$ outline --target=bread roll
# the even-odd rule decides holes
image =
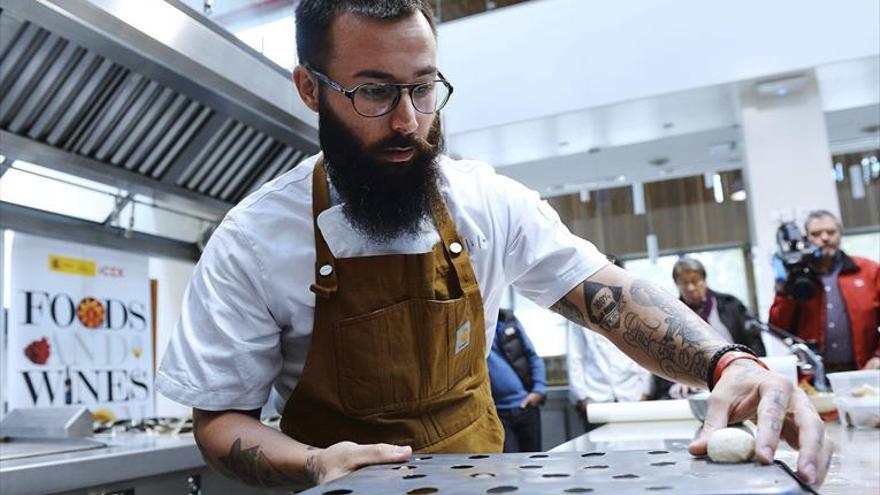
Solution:
[[[709,436],[707,449],[709,457],[713,462],[722,463],[737,463],[748,462],[753,458],[755,450],[755,439],[750,433],[738,428],[724,428],[713,431]]]

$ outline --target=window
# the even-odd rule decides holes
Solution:
[[[21,161],[14,161],[11,167],[0,179],[0,200],[19,205],[100,223],[106,219],[115,207],[115,195],[125,192],[113,187]]]

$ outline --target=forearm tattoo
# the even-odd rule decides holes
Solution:
[[[719,347],[719,343],[712,343],[711,334],[706,331],[706,324],[674,298],[660,289],[643,280],[635,280],[629,288],[630,296],[635,305],[645,308],[657,308],[663,315],[663,322],[642,317],[639,312],[630,312],[626,314],[624,339],[628,344],[639,348],[649,356],[655,359],[663,372],[673,379],[689,376],[699,382],[704,382],[712,354]],[[657,331],[662,328],[665,322],[665,332]]]
[[[563,297],[549,308],[553,311],[561,315],[572,322],[582,326],[586,326],[586,323],[583,314],[578,306]]]
[[[587,326],[591,323],[609,332],[620,327],[621,314],[623,306],[622,293],[622,287],[612,286],[590,281],[585,281],[582,286],[584,295],[583,304],[586,311],[586,316],[579,306],[564,297],[551,306],[551,310],[555,311],[569,320],[581,326]]]
[[[621,320],[621,312],[623,303],[621,295],[623,287],[611,286],[589,281],[585,281],[583,285],[584,293],[584,301],[587,314],[590,321],[606,331],[611,331],[619,328]]]
[[[583,283],[583,308],[564,297],[550,308],[575,323],[587,327],[597,327],[608,332],[623,329],[622,337],[625,343],[641,351],[656,362],[663,374],[674,380],[689,376],[699,382],[704,381],[712,354],[719,344],[713,342],[704,322],[669,295],[645,281],[636,280],[628,288],[587,281]],[[657,310],[661,314],[649,315]]]
[[[302,484],[303,480],[290,476],[274,466],[262,451],[259,444],[242,450],[241,443],[241,438],[237,438],[233,443],[228,454],[218,458],[218,466],[227,475],[245,484],[266,487],[281,487]]]

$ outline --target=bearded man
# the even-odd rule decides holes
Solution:
[[[781,283],[777,288],[777,293],[770,311],[769,323],[786,329],[807,341],[816,342],[827,372],[837,372],[864,369],[880,369],[880,335],[877,328],[880,323],[880,266],[877,262],[861,257],[847,255],[840,247],[843,230],[840,220],[832,213],[824,209],[808,213],[804,226],[807,239],[815,246],[819,256],[812,261],[814,291],[812,297],[800,300],[785,292]]]
[[[251,484],[291,488],[304,478],[321,484],[368,464],[406,461],[414,452],[501,452],[504,433],[493,406],[486,363],[502,298],[510,285],[543,307],[550,307],[583,326],[599,331],[642,365],[672,379],[702,387],[717,385],[703,436],[692,445],[694,453],[704,452],[709,431],[753,415],[760,403],[758,449],[760,462],[771,462],[783,422],[785,438],[800,438],[802,477],[814,484],[824,478],[832,442],[823,442],[821,422],[804,395],[780,376],[766,371],[756,357],[722,343],[702,320],[660,289],[610,265],[591,243],[572,235],[538,194],[474,161],[456,161],[444,156],[439,113],[452,95],[452,86],[437,68],[435,23],[427,0],[301,0],[296,11],[298,65],[293,72],[294,83],[304,103],[319,114],[321,153],[262,187],[230,211],[208,243],[187,290],[182,315],[158,374],[157,387],[165,395],[194,408],[195,436],[207,462],[224,473]],[[282,414],[281,431],[263,425],[257,416],[273,388]]]

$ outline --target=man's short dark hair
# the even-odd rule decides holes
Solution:
[[[823,209],[815,210],[809,212],[804,222],[804,231],[807,235],[809,233],[808,226],[813,220],[829,217],[833,219],[837,227],[840,234],[844,233],[843,232],[843,228],[841,223],[837,216],[831,212]]]
[[[706,275],[706,271],[704,265],[696,259],[688,257],[682,257],[674,264],[672,276],[674,281],[677,281],[679,276],[683,273],[688,272],[695,272],[700,274],[705,281]]]
[[[436,37],[436,24],[429,0],[302,0],[297,7],[295,14],[297,53],[300,64],[307,64],[318,70],[325,70],[325,65],[332,48],[329,35],[332,23],[340,14],[349,13],[374,19],[396,19],[418,12],[422,12]]]

